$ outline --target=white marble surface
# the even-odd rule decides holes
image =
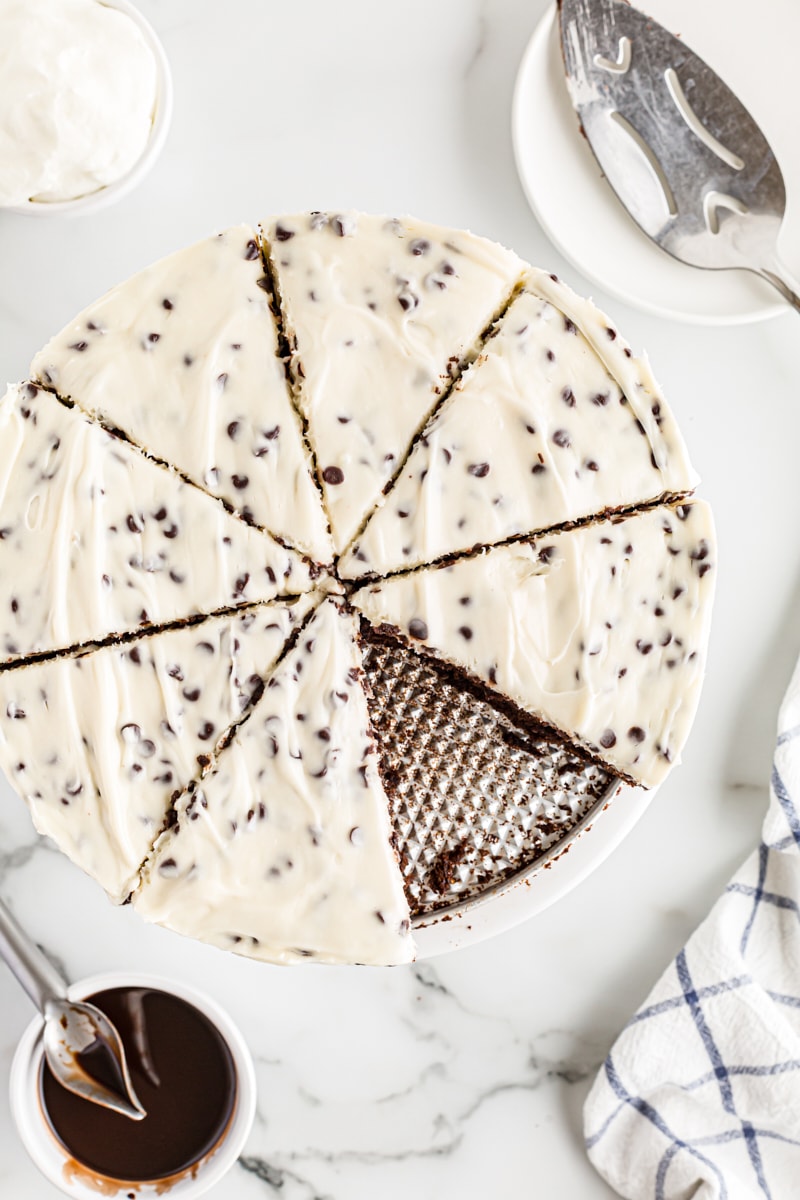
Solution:
[[[797,555],[800,329],[794,314],[747,329],[705,330],[659,322],[597,295],[636,347],[645,346],[681,422],[717,517],[720,547],[717,609],[707,686],[686,758],[622,846],[579,888],[546,912],[500,937],[419,966],[395,970],[277,969],[246,963],[142,924],[131,910],[113,910],[94,884],[35,836],[22,805],[4,784],[0,796],[0,889],[26,925],[75,978],[103,969],[130,967],[178,976],[214,995],[240,1022],[258,1059],[259,1116],[242,1163],[211,1193],[216,1200],[349,1200],[536,1195],[593,1200],[612,1195],[586,1162],[581,1142],[581,1105],[591,1079],[616,1033],[756,839],[763,809],[776,708],[800,644]],[[35,350],[86,302],[141,265],[217,227],[273,211],[350,206],[379,211],[407,211],[493,236],[588,291],[547,242],[526,207],[513,167],[508,112],[516,67],[545,0],[412,0],[393,8],[366,0],[297,0],[292,4],[251,0],[142,0],[141,6],[163,37],[176,75],[175,119],[164,156],[138,192],[107,212],[66,223],[0,215],[0,376],[18,378]],[[4,1084],[0,1089],[0,1195],[20,1200],[55,1197],[14,1138]],[[7,972],[0,970],[0,1080],[6,1077],[16,1039],[30,1016],[30,1006]]]

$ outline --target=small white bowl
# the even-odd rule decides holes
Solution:
[[[97,0],[106,6],[123,12],[136,23],[155,58],[157,78],[156,101],[150,137],[140,158],[127,173],[117,180],[83,196],[61,201],[40,201],[30,200],[20,205],[0,206],[0,213],[9,212],[40,217],[81,215],[97,211],[117,201],[132,191],[152,169],[163,148],[171,122],[173,105],[173,88],[170,67],[163,45],[150,24],[130,0]]]
[[[256,1082],[252,1058],[242,1035],[229,1016],[208,997],[181,983],[155,975],[115,971],[92,976],[69,987],[70,999],[83,999],[101,991],[117,987],[139,987],[168,992],[193,1005],[215,1025],[230,1048],[236,1073],[237,1091],[234,1112],[227,1129],[218,1145],[194,1167],[172,1181],[131,1184],[120,1182],[116,1192],[114,1182],[83,1168],[78,1168],[51,1131],[41,1107],[39,1082],[42,1054],[42,1019],[37,1016],[23,1032],[12,1063],[10,1078],[10,1108],[19,1136],[34,1163],[49,1181],[74,1200],[97,1200],[98,1194],[113,1196],[135,1192],[137,1200],[150,1200],[167,1195],[184,1200],[195,1200],[220,1180],[235,1163],[249,1134],[255,1116]]]

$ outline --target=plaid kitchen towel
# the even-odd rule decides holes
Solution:
[[[631,1200],[800,1200],[800,667],[799,663],[781,709],[771,783],[771,803],[763,826],[762,841],[617,1040],[587,1100],[584,1114],[587,1150],[594,1165],[614,1189]]]

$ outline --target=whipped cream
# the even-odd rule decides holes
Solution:
[[[0,0],[0,171],[0,206],[22,205],[28,201],[53,202],[76,198],[96,191],[123,177],[141,157],[151,133],[157,93],[157,72],[154,54],[134,21],[124,13],[93,0]]]

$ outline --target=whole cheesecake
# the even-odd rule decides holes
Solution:
[[[645,360],[635,357],[611,321],[561,282],[484,238],[415,221],[349,213],[310,213],[230,229],[147,268],[87,309],[34,358],[29,381],[9,388],[0,410],[0,762],[37,824],[118,903],[129,899],[146,919],[262,961],[394,964],[414,958],[411,915],[390,817],[391,772],[371,721],[364,655],[373,645],[390,645],[436,664],[452,684],[532,730],[548,729],[590,762],[635,785],[656,787],[678,760],[694,717],[704,670],[715,573],[715,532],[678,428]]]

